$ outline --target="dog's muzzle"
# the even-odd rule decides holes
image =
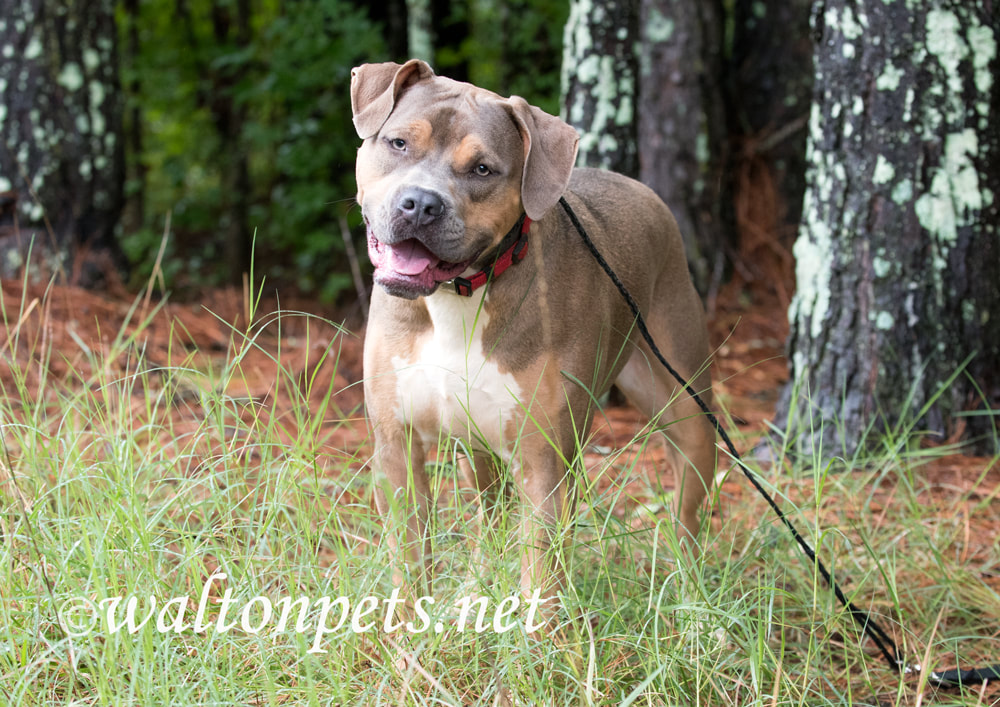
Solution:
[[[374,281],[392,295],[412,299],[431,294],[443,282],[449,281],[462,274],[471,264],[472,260],[455,263],[446,261],[438,257],[422,242],[416,238],[409,238],[400,242],[391,244],[382,242],[375,234],[370,224],[366,222],[369,259],[375,267]]]

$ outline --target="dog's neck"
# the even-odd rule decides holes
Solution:
[[[526,254],[528,243],[528,234],[532,221],[526,214],[522,214],[519,220],[507,234],[492,254],[485,259],[486,265],[476,273],[456,278],[446,284],[445,291],[465,297],[469,297],[492,280],[498,277],[510,267],[520,262]]]
[[[456,296],[454,291],[442,287],[424,299],[436,337],[443,336],[455,341],[465,341],[467,346],[477,332],[482,333],[488,320],[485,310],[485,306],[488,288],[480,288],[469,296]]]

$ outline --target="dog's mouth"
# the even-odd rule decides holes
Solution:
[[[426,245],[416,238],[410,238],[395,244],[387,244],[380,241],[369,228],[368,235],[368,255],[375,268],[375,282],[385,288],[390,294],[410,298],[431,294],[439,284],[457,277],[470,266],[472,260],[456,263],[445,261],[436,256]]]

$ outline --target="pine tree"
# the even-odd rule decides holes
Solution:
[[[791,308],[789,349],[792,380],[782,399],[782,417],[790,418],[803,439],[813,440],[821,422],[825,447],[830,454],[851,453],[863,441],[866,428],[913,422],[939,439],[957,437],[964,430],[994,443],[996,419],[985,412],[1000,408],[1000,205],[1000,94],[997,83],[997,13],[982,3],[933,0],[899,2],[829,0],[817,3],[813,16],[816,77],[807,149],[808,173],[801,228],[796,244],[797,292]]]

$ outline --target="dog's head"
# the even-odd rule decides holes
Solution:
[[[575,159],[578,137],[573,127],[516,97],[504,98],[492,92],[435,75],[426,62],[412,60],[402,65],[390,63],[364,65],[353,70],[351,92],[354,125],[363,142],[357,160],[358,200],[367,224],[370,257],[376,268],[375,281],[390,294],[412,299],[433,293],[439,284],[482,264],[478,261],[492,252],[524,212],[535,221],[557,203],[568,183]]]

